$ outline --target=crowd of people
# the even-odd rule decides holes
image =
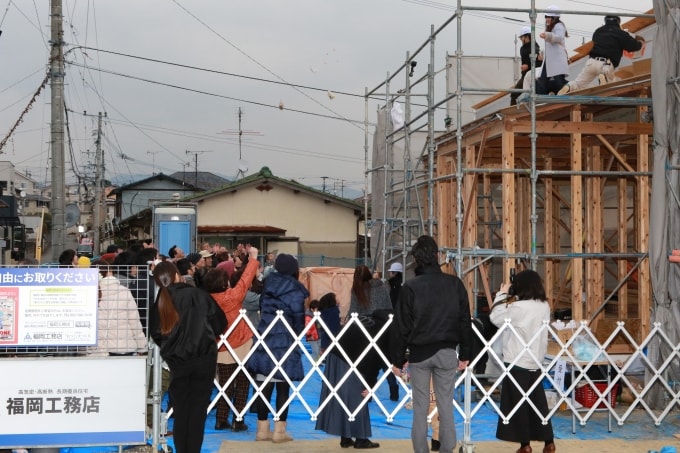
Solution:
[[[208,408],[218,380],[220,393],[215,412],[215,430],[248,431],[246,403],[251,395],[256,399],[250,410],[257,415],[255,440],[279,443],[294,440],[287,428],[288,409],[292,401],[291,384],[305,378],[302,349],[294,345],[302,335],[312,346],[312,361],[324,369],[315,428],[340,438],[341,448],[372,449],[381,447],[372,438],[369,404],[383,372],[393,402],[399,399],[399,386],[409,384],[412,391],[413,419],[411,433],[414,452],[451,451],[457,444],[452,400],[456,376],[476,355],[470,304],[462,280],[441,270],[438,246],[431,236],[421,236],[412,247],[413,276],[407,279],[402,262],[392,262],[385,280],[363,264],[355,267],[346,313],[341,316],[340,301],[333,291],[313,300],[299,278],[298,259],[289,254],[269,255],[260,263],[256,247],[241,246],[231,252],[206,244],[201,250],[187,253],[175,245],[162,256],[150,241],[125,250],[113,245],[92,262],[79,259],[72,249],[62,252],[60,266],[79,267],[97,266],[100,274],[98,332],[98,345],[89,352],[98,355],[140,355],[149,351],[148,337],[157,345],[168,371],[165,387],[174,417],[171,433],[178,453],[200,453]],[[544,440],[546,453],[556,451],[551,425],[540,421],[549,412],[543,392],[530,392],[530,403],[521,399],[541,371],[540,364],[531,362],[522,347],[550,314],[540,277],[533,270],[518,273],[513,283],[501,286],[488,318],[499,328],[508,318],[526,337],[504,343],[503,360],[513,364],[511,375],[502,385],[501,412],[507,415],[520,405],[507,424],[499,417],[497,438],[520,443],[520,453],[531,452],[530,440]],[[543,357],[547,337],[532,345],[530,357]],[[431,426],[431,442],[428,446],[428,422]],[[391,327],[383,328],[393,315]]]

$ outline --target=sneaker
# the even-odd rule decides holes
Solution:
[[[566,84],[559,90],[557,94],[560,95],[564,95],[570,92],[570,88],[569,84]]]

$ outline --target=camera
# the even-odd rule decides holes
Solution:
[[[508,290],[508,296],[515,296],[514,281],[515,274],[515,270],[516,269],[512,268],[510,270],[510,282],[511,284]]]

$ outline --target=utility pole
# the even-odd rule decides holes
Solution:
[[[101,146],[102,124],[102,113],[98,112],[98,123],[96,144],[95,165],[95,195],[93,205],[93,224],[94,235],[93,242],[93,256],[97,256],[100,255],[100,228],[101,224],[102,194],[103,164],[103,151]]]
[[[321,179],[323,180],[322,191],[325,192],[326,192],[326,180],[330,177],[326,176],[322,176]]]
[[[194,164],[195,170],[195,179],[194,186],[198,188],[198,154],[211,152],[213,151],[207,150],[200,150],[196,151],[186,150],[186,154],[193,154],[194,156],[195,166]]]
[[[62,0],[51,0],[51,19],[50,23],[51,29],[50,76],[51,98],[51,191],[51,211],[52,215],[51,224],[52,259],[55,263],[65,246],[65,214],[64,210],[65,202],[65,169],[64,146],[64,72],[63,45],[62,12]]]

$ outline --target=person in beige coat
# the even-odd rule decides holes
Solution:
[[[96,348],[92,351],[92,355],[123,355],[144,354],[148,349],[148,343],[144,334],[136,302],[129,289],[123,285],[113,274],[109,266],[104,266],[100,268],[99,296],[98,307],[97,336],[98,340]]]

